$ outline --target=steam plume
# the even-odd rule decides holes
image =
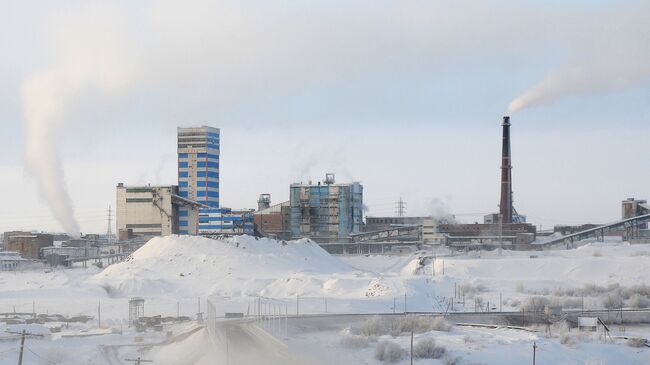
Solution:
[[[46,71],[34,73],[22,83],[22,96],[26,139],[25,144],[26,170],[36,181],[40,197],[48,204],[54,217],[68,234],[75,236],[80,235],[80,227],[74,216],[74,207],[66,185],[62,163],[58,153],[58,140],[64,137],[61,132],[65,130],[67,119],[71,117],[65,113],[74,103],[76,97],[88,89],[106,92],[119,90],[126,82],[125,66],[120,61],[119,42],[115,42],[106,21],[111,19],[99,15],[77,22],[63,19],[63,23],[75,25],[59,27],[60,32],[54,38],[53,48],[60,52],[59,61]]]
[[[554,73],[550,74],[540,82],[524,92],[510,103],[508,109],[508,115],[522,109],[551,103],[563,97],[572,95],[619,91],[633,86],[650,76],[650,65],[632,65],[625,63],[621,65],[586,68],[577,67],[562,73]]]

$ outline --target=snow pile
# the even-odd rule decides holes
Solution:
[[[182,296],[202,296],[217,294],[226,296],[259,295],[289,296],[322,287],[322,282],[314,277],[340,272],[349,272],[354,270],[348,265],[330,255],[315,243],[307,239],[286,242],[263,238],[259,239],[248,236],[240,236],[216,240],[201,237],[187,236],[155,237],[134,253],[130,259],[124,262],[110,266],[92,279],[98,284],[104,286],[111,295],[132,295],[147,296],[173,293]]]

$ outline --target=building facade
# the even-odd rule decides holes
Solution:
[[[327,174],[325,181],[314,184],[293,183],[290,187],[290,230],[292,239],[305,238],[310,238],[318,242],[348,242],[350,233],[357,233],[361,231],[363,220],[363,186],[357,182],[336,185],[333,174]]]
[[[18,252],[6,251],[0,251],[0,271],[16,271],[21,269],[27,260],[21,257]]]
[[[41,253],[40,255],[41,248],[52,246],[54,241],[52,234],[46,234],[23,232],[12,232],[9,234],[5,234],[5,250],[16,252],[25,259],[33,259],[35,260],[41,258]]]
[[[420,226],[421,228],[422,239],[423,243],[438,244],[442,242],[440,236],[436,232],[436,226],[438,222],[432,217],[396,216],[389,217],[387,216],[384,217],[366,217],[365,231],[368,232],[379,231],[402,226]],[[421,238],[415,235],[403,237],[402,240],[407,241],[416,241]]]
[[[254,222],[261,234],[268,237],[280,240],[291,240],[290,221],[290,202],[287,201],[282,203],[273,205],[260,209],[254,213]]]
[[[124,240],[140,236],[163,236],[173,234],[196,234],[198,225],[200,203],[181,197],[178,186],[126,186],[121,183],[117,185],[116,194],[117,198],[116,221],[119,240]]]
[[[192,223],[185,219],[188,213],[183,207],[179,212],[182,226],[180,234],[209,233],[215,226],[219,226],[224,221],[219,219],[222,213],[219,209],[219,170],[220,148],[220,129],[211,127],[203,126],[186,128],[180,127],[177,130],[178,174],[179,196],[201,203],[207,207],[201,212],[202,218],[196,228],[197,232],[183,228],[188,226]]]

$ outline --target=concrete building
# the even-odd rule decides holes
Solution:
[[[290,202],[288,201],[282,203],[266,207],[253,213],[255,225],[262,235],[279,240],[291,240],[290,221]]]
[[[525,245],[534,241],[536,237],[536,227],[530,224],[524,223],[483,224],[482,224],[475,223],[473,224],[442,224],[438,225],[437,229],[439,233],[447,235],[447,241],[450,246],[469,246],[482,244],[488,246],[494,246],[503,244],[504,248],[510,245]]]
[[[421,227],[420,231],[422,243],[429,244],[445,244],[445,236],[437,233],[436,228],[441,222],[431,217],[424,216],[420,217],[395,216],[385,217],[366,217],[365,231],[370,232],[384,230],[397,227],[411,226],[415,225]],[[420,240],[414,235],[401,237],[400,240],[405,241],[415,241]]]
[[[205,205],[207,210],[202,212],[203,218],[199,224],[198,233],[207,234],[214,231],[214,226],[221,225],[223,212],[218,210],[219,206],[219,170],[220,148],[220,129],[211,127],[203,126],[199,127],[184,128],[180,127],[177,130],[178,174],[178,183],[180,196]],[[189,213],[183,207],[180,212],[183,226],[191,224],[183,218]],[[180,234],[196,234],[196,233],[181,227]]]
[[[25,232],[7,232],[5,235],[5,249],[8,251],[14,251],[24,258],[29,259],[33,259],[35,260],[41,258],[40,254],[41,248],[47,247],[53,245],[53,236],[50,234],[45,234]]]
[[[200,204],[196,202],[180,196],[178,186],[126,186],[120,182],[117,186],[116,222],[119,240],[123,240],[139,236],[163,236],[173,234],[196,234],[198,229],[199,213]]]
[[[16,271],[21,269],[27,260],[21,257],[18,252],[6,251],[0,251],[0,271]]]
[[[306,184],[296,183],[290,185],[290,223],[292,239],[305,238],[310,238],[318,242],[334,242],[339,241],[344,242],[349,241],[349,234],[361,232],[363,220],[363,186],[357,182],[342,184],[335,183],[334,174],[327,174],[324,181],[314,184],[310,183]]]

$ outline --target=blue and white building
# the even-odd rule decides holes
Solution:
[[[179,234],[189,234],[194,231],[200,233],[221,223],[216,220],[210,220],[210,216],[220,212],[219,206],[219,169],[220,147],[220,129],[206,126],[185,128],[181,127],[177,128],[178,150],[178,186],[180,196],[203,204],[210,208],[202,208],[199,213],[198,227],[191,229],[189,220],[183,218],[189,213],[185,210],[179,210]]]
[[[189,212],[181,208],[179,215],[180,234],[192,234],[196,232],[203,235],[216,234],[253,234],[253,217],[251,211],[237,211],[220,206],[219,193],[220,129],[206,126],[185,128],[179,127],[177,131],[178,135],[178,186],[180,196],[207,206],[199,210],[199,218],[197,223],[198,227],[189,227],[193,223],[191,219],[187,219]]]

